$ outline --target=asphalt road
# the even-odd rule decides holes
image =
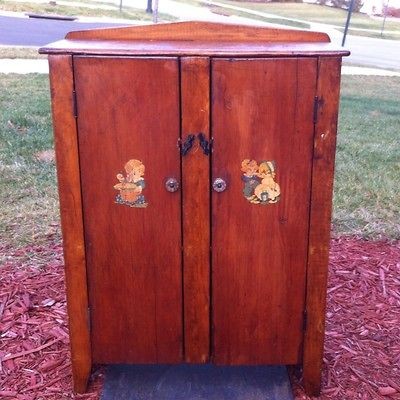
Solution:
[[[346,41],[345,48],[351,51],[351,56],[344,59],[344,64],[349,63],[363,66],[400,70],[400,40],[392,40],[355,36],[348,36]],[[337,40],[333,39],[332,41],[340,46],[341,41],[341,37]]]
[[[54,41],[63,39],[69,31],[95,28],[100,27],[127,25],[119,23],[87,23],[68,21],[52,20],[48,19],[26,18],[4,16],[0,16],[0,45],[38,46],[42,46]]]
[[[371,65],[384,68],[400,70],[400,40],[395,41],[393,40],[384,40],[371,38],[351,36],[348,41],[348,47],[352,52],[352,56],[350,56],[350,60],[354,63],[362,65]]]

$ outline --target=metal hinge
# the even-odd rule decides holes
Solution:
[[[74,118],[77,118],[78,114],[77,105],[77,101],[76,92],[74,89],[72,92],[73,109],[73,114]]]
[[[88,329],[90,333],[91,331],[91,318],[90,307],[88,307],[87,310],[87,319]]]
[[[316,124],[318,119],[318,114],[320,102],[320,100],[318,96],[316,96],[314,97],[313,114],[313,123]]]
[[[303,331],[305,332],[307,328],[307,310],[304,310],[303,313]]]

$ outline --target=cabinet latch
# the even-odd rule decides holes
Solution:
[[[183,141],[180,139],[178,139],[178,146],[180,150],[182,156],[184,156],[189,152],[192,147],[196,137],[195,136],[194,134],[188,134],[185,140]]]
[[[193,146],[194,143],[196,139],[196,135],[194,134],[188,134],[185,140],[178,139],[178,147],[180,150],[182,156],[183,156],[187,155]],[[198,138],[200,148],[202,149],[204,154],[208,156],[211,152],[212,140],[208,141],[205,134],[201,132],[197,134],[197,140]]]
[[[200,144],[200,146],[202,149],[204,154],[208,156],[211,152],[212,140],[208,141],[204,133],[200,132],[197,136]]]

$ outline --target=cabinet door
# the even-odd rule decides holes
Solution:
[[[271,363],[294,364],[300,361],[303,336],[303,318],[308,237],[309,211],[313,131],[313,107],[316,85],[316,59],[311,58],[285,59],[214,59],[212,63],[212,134],[214,139],[212,159],[212,179],[219,177],[226,181],[226,190],[219,192],[212,192],[212,290],[213,358],[217,364],[258,364]]]
[[[176,58],[124,58],[74,57],[74,72],[77,97],[79,147],[85,235],[93,362],[106,363],[126,362],[145,363],[151,362],[170,363],[181,361],[182,348],[182,322],[181,225],[180,192],[167,192],[165,182],[170,177],[180,180],[180,158],[177,143],[180,129],[178,63]]]

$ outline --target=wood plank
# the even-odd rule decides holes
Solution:
[[[291,29],[279,29],[262,26],[256,26],[232,24],[228,23],[219,23],[200,21],[185,21],[181,22],[165,23],[113,28],[103,28],[69,32],[66,36],[67,39],[76,39],[91,40],[95,39],[116,40],[181,40],[196,41],[200,40],[205,41],[230,41],[253,42],[259,41],[266,42],[330,42],[329,36],[325,33]]]
[[[318,65],[318,82],[317,95],[320,99],[315,130],[314,144],[310,223],[307,275],[307,295],[306,300],[307,322],[305,336],[303,362],[303,375],[305,388],[308,394],[317,396],[320,390],[321,373],[323,350],[325,317],[329,246],[331,223],[333,181],[339,97],[341,58],[334,59],[320,58]]]
[[[91,368],[91,348],[88,315],[88,303],[85,254],[80,177],[76,121],[74,117],[73,96],[73,79],[72,56],[50,56],[49,60],[53,123],[57,168],[61,221],[63,240],[67,302],[69,319],[69,328],[74,389],[78,393],[85,391]]]
[[[112,58],[74,57],[74,64],[78,114],[79,145],[89,288],[93,361],[99,363],[174,363],[182,361],[182,281],[181,258],[181,197],[179,191],[173,193],[166,191],[165,182],[170,177],[180,180],[180,156],[177,144],[180,132],[179,99],[179,67],[177,58]],[[128,176],[129,169],[132,180],[126,182],[139,182],[142,198],[136,200],[141,203],[118,204],[118,191],[114,186]],[[133,159],[132,170],[126,164]]]
[[[316,85],[317,59],[220,59],[212,61],[212,129],[213,139],[212,178],[222,177],[228,183],[225,192],[212,194],[212,304],[214,361],[220,364],[294,364],[300,362],[303,337],[303,315],[305,296],[305,279],[309,221],[309,206],[313,141],[313,108]],[[252,204],[244,195],[245,179],[242,170],[242,162],[247,159],[256,161],[259,169],[247,176],[257,181],[257,173],[262,174],[261,161],[275,161],[277,182],[281,190],[280,200],[274,204]]]
[[[270,57],[307,56],[305,57],[324,56],[345,56],[350,55],[348,51],[330,43],[289,43],[251,42],[245,43],[238,41],[225,42],[201,41],[184,41],[180,40],[172,41],[145,41],[141,40],[135,41],[87,40],[63,40],[48,45],[40,49],[40,53],[66,53],[81,54],[126,55],[145,56],[149,55],[180,56],[215,56]]]
[[[210,316],[209,312],[210,268],[210,184],[209,180],[210,156],[204,154],[197,140],[193,149],[186,155],[182,157],[182,164],[183,256],[184,280],[184,319],[185,361],[192,363],[203,363],[208,361],[210,348]],[[182,140],[186,139],[187,135],[202,132],[209,141],[209,58],[181,58],[181,94],[182,126]]]

